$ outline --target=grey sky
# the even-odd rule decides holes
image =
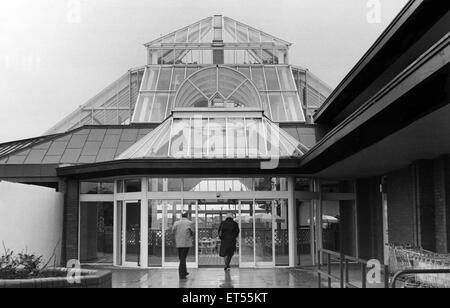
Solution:
[[[145,50],[142,44],[211,15],[222,14],[238,20],[293,43],[290,59],[290,63],[309,68],[315,74],[334,88],[368,49],[406,3],[408,0],[381,0],[381,23],[368,23],[367,18],[370,9],[366,6],[370,0],[171,0],[1,0],[0,8],[0,143],[14,140],[39,136],[62,118],[84,103],[131,68],[144,65],[146,60]],[[77,3],[81,3],[81,14],[78,20]]]

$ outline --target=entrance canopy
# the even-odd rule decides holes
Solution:
[[[278,157],[283,158],[291,158],[300,157],[307,152],[307,148],[264,116],[261,111],[241,110],[218,109],[214,110],[197,108],[189,110],[178,111],[156,129],[131,147],[115,160],[161,158],[184,159],[243,159],[247,158],[262,159]]]

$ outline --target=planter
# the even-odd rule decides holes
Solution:
[[[67,278],[68,269],[61,268],[59,269],[54,269],[46,271],[43,273],[55,277],[17,280],[0,280],[0,289],[11,288],[62,288],[112,288],[112,273],[108,271],[86,270],[81,270],[81,276],[80,283],[70,284]]]

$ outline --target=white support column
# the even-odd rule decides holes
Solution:
[[[316,253],[315,264],[316,266],[317,262],[317,261],[322,262],[322,260],[319,260],[320,256],[320,254],[318,254],[318,250],[324,249],[323,248],[323,226],[322,219],[323,221],[322,204],[322,203],[321,180],[315,180],[314,186],[315,192],[318,192],[320,196],[319,195],[319,200],[316,200],[315,205],[315,232],[316,248],[315,255]]]
[[[148,49],[147,52],[147,64],[150,65],[158,64],[158,52],[154,50]]]
[[[146,178],[142,178],[142,182],[141,205],[141,237],[140,248],[141,254],[140,258],[141,262],[140,267],[144,268],[148,267],[148,205],[147,198],[148,186],[148,182]]]
[[[296,245],[297,241],[295,221],[295,215],[296,211],[295,210],[296,206],[295,193],[295,177],[288,177],[288,186],[289,196],[288,205],[289,235],[289,267],[295,267],[296,257]]]
[[[283,51],[279,51],[278,54],[278,63],[281,64],[286,64],[285,53]]]
[[[151,65],[157,65],[158,63],[158,52],[153,50],[149,50],[148,53],[148,64]]]
[[[283,55],[284,64],[288,64],[290,63],[289,60],[289,51],[287,50]]]

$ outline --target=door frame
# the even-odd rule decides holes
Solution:
[[[272,231],[272,261],[270,262],[257,262],[256,257],[256,222],[254,218],[254,243],[255,251],[254,249],[255,261],[255,268],[272,268],[276,266],[276,240],[275,238],[276,222],[275,220],[276,212],[274,216],[274,209],[272,205],[271,211],[271,215],[272,219],[271,223]],[[254,214],[255,219],[256,217],[256,201],[268,201],[281,200],[275,198],[269,199],[259,198],[255,198],[253,202],[254,202],[253,212]],[[289,206],[289,202],[288,201],[287,206]],[[281,199],[284,200],[288,200],[286,199]]]
[[[242,203],[245,202],[251,202],[253,206],[252,209],[252,217],[254,217],[254,210],[255,199],[250,199],[252,200],[239,200],[239,227],[240,231],[239,240],[239,268],[256,268],[256,246],[255,235],[256,229],[255,222],[254,218],[252,219],[253,223],[252,222],[253,232],[253,262],[243,262],[242,259],[242,242],[243,244],[242,237],[243,234],[242,229]]]
[[[185,201],[195,201],[195,218],[196,216],[195,223],[195,262],[187,262],[187,268],[198,268],[198,200],[186,199],[185,197],[180,199],[148,199],[151,200],[157,200],[166,201],[164,200],[176,201],[180,200],[181,204],[182,212],[184,209]],[[166,247],[165,243],[166,229],[165,230],[166,225],[166,221],[167,207],[163,204],[162,232],[162,268],[179,268],[179,262],[165,262],[165,255]]]
[[[143,202],[139,200],[130,201],[123,201],[122,212],[122,231],[121,229],[122,235],[122,241],[121,245],[122,249],[122,266],[130,268],[138,268],[142,267],[141,260],[142,252],[141,248],[142,238],[142,231],[143,227],[141,222],[142,220],[142,210]],[[126,243],[127,240],[126,235],[126,229],[127,225],[126,222],[127,212],[127,208],[129,204],[140,204],[140,215],[139,220],[140,218],[139,245],[139,261],[135,262],[130,262],[126,260],[127,256]]]
[[[262,201],[287,200],[287,211],[290,205],[288,199],[284,198],[255,198],[251,200],[239,200],[239,227],[241,231],[239,238],[239,268],[271,268],[276,267],[276,240],[275,236],[276,226],[274,211],[273,206],[271,215],[272,217],[271,225],[272,229],[272,262],[258,262],[256,256],[257,258],[256,243],[256,219],[255,221],[256,213],[256,201]],[[253,229],[253,262],[242,262],[242,205],[244,201],[250,202],[253,204],[252,211],[253,217],[252,221]],[[289,226],[289,221],[287,223]]]
[[[252,202],[254,205],[257,200],[266,201],[282,199],[287,201],[287,210],[296,205],[291,203],[289,194],[293,192],[285,191],[239,192],[226,192],[222,193],[200,192],[158,192],[156,193],[148,192],[146,177],[144,178],[142,192],[138,193],[120,194],[115,194],[114,199],[114,215],[119,214],[117,208],[118,202],[122,202],[122,209],[120,214],[122,215],[122,227],[120,231],[123,238],[119,248],[116,244],[118,230],[114,229],[115,246],[114,255],[115,265],[118,265],[117,259],[120,255],[121,267],[142,268],[178,268],[178,262],[165,262],[165,216],[166,206],[163,207],[162,240],[162,263],[161,267],[152,267],[148,266],[148,250],[148,237],[145,233],[148,228],[148,202],[152,200],[175,200],[180,201],[183,208],[186,201],[195,201],[196,206],[195,211],[195,230],[196,234],[195,245],[195,262],[190,262],[186,265],[190,268],[199,268],[199,244],[198,240],[199,226],[199,200],[238,200],[239,225],[241,228],[241,209],[243,201]],[[139,262],[126,262],[126,250],[124,249],[126,217],[125,213],[128,203],[141,203],[141,230],[140,237],[141,245]],[[255,236],[256,228],[256,221],[253,222],[254,252],[254,262],[242,263],[241,252],[242,243],[240,234],[239,239],[239,268],[264,268],[276,266],[276,251],[274,214],[272,217],[272,240],[273,262],[256,262],[256,240]],[[293,226],[288,220],[289,228],[295,228],[295,221]],[[114,217],[115,224],[119,222],[119,217]],[[293,240],[289,235],[290,246]],[[253,215],[256,208],[253,205]]]

